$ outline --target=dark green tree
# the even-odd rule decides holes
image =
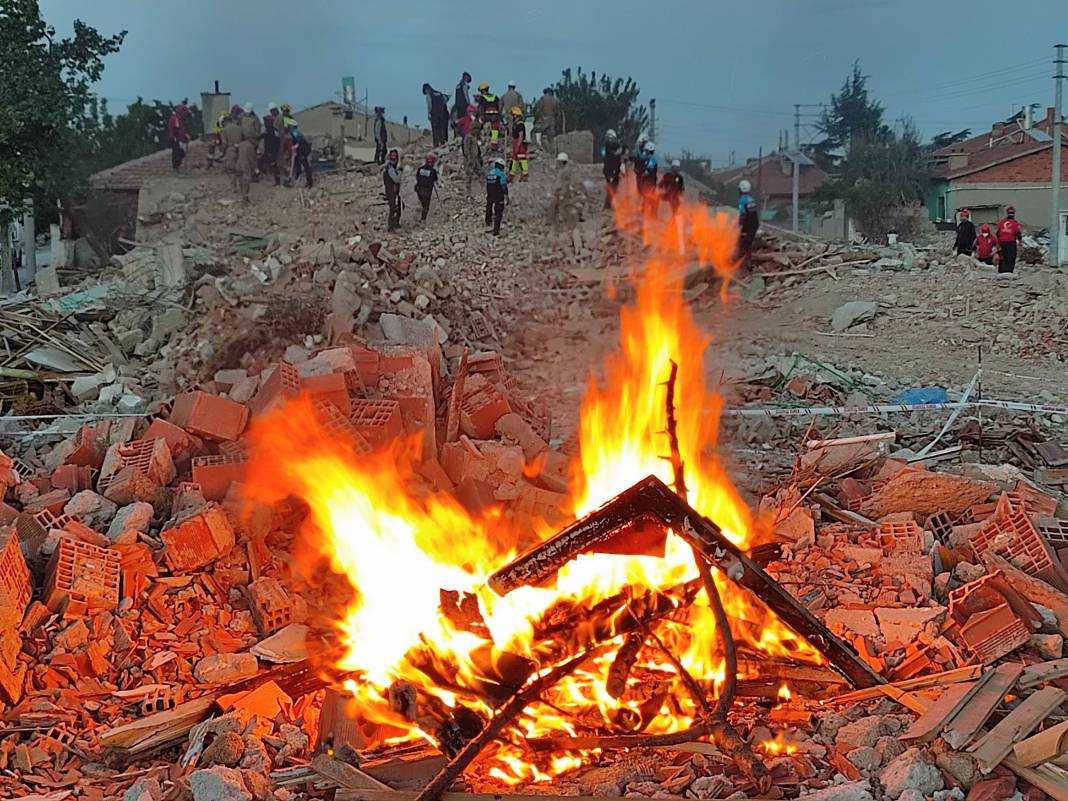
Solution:
[[[37,0],[4,0],[0,6],[0,208],[9,218],[20,210],[26,197],[67,203],[81,187],[88,173],[78,167],[94,148],[92,129],[96,124],[90,104],[90,86],[102,76],[104,56],[118,51],[126,32],[106,37],[79,20],[74,21],[73,37],[58,39],[54,28],[43,21]]]
[[[102,102],[99,108],[91,102],[93,113],[88,118],[92,120],[93,129],[88,137],[93,142],[92,168],[94,172],[154,153],[168,147],[168,123],[177,101],[173,103],[154,100],[149,104],[139,97],[125,112],[114,117],[108,113],[106,103]],[[202,115],[197,107],[183,100],[188,107],[185,124],[191,138],[195,139],[203,133]]]
[[[639,86],[630,78],[612,78],[606,74],[586,73],[579,66],[573,75],[571,68],[563,70],[561,79],[553,88],[560,102],[567,130],[589,130],[593,132],[595,153],[599,152],[605,133],[608,129],[614,129],[622,141],[632,145],[648,125],[648,112],[646,107],[638,104]]]
[[[825,168],[832,167],[857,144],[886,138],[891,132],[882,122],[884,108],[879,102],[870,98],[867,87],[868,76],[862,73],[859,62],[855,62],[850,73],[838,93],[832,95],[828,106],[824,108],[815,126],[825,138],[814,146],[816,159]]]

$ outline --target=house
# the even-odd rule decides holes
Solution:
[[[363,154],[361,145],[371,148],[370,160],[373,156],[373,136],[374,114],[358,107],[347,117],[345,108],[341,103],[329,101],[295,112],[294,116],[303,132],[311,138],[326,136],[336,140],[344,133],[347,146],[346,154],[360,158]],[[418,140],[425,133],[423,129],[387,120],[388,145],[402,149],[409,144]]]
[[[1009,205],[1014,206],[1020,223],[1037,228],[1049,227],[1051,214],[1052,134],[1054,109],[1049,107],[1044,118],[1032,124],[1029,113],[1022,112],[1005,122],[995,122],[990,131],[934,151],[928,160],[931,183],[927,204],[930,219],[936,223],[953,223],[961,209],[968,208],[975,223],[994,222],[1001,218]],[[1068,186],[1068,158],[1062,161],[1062,182]]]
[[[738,183],[743,179],[749,180],[761,211],[762,218],[770,220],[789,220],[791,215],[793,190],[792,162],[789,154],[783,151],[776,151],[759,158],[751,158],[743,165],[711,171],[708,179],[735,191]],[[802,155],[800,164],[799,187],[800,224],[803,230],[809,230],[811,226],[813,199],[817,189],[831,177],[811,160]]]

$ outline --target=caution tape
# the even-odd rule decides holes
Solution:
[[[1068,415],[1068,406],[1041,404],[1032,404],[1015,401],[985,399],[973,401],[919,404],[880,404],[849,406],[773,407],[738,407],[725,409],[721,412],[725,416],[760,417],[848,416],[866,414],[907,413],[918,411],[943,411],[985,408],[993,408],[1041,414],[1061,414]]]

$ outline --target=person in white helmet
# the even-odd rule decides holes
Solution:
[[[625,167],[626,147],[620,142],[616,133],[612,128],[605,133],[605,141],[601,151],[603,166],[603,172],[606,183],[606,191],[604,205],[604,209],[610,209],[612,205],[612,198],[617,190],[621,175]]]
[[[561,223],[572,223],[577,221],[577,205],[575,201],[576,190],[575,186],[574,175],[570,167],[569,158],[567,152],[560,152],[556,157],[556,166],[553,190],[547,215],[549,223],[555,226]]]
[[[501,96],[501,104],[502,114],[509,120],[513,108],[518,107],[523,110],[524,116],[526,111],[523,97],[516,89],[516,84],[515,80],[509,80],[507,86],[507,91]],[[505,137],[505,143],[506,149],[510,149],[511,135],[511,125],[504,125]]]
[[[640,190],[641,186],[641,177],[645,167],[646,155],[645,147],[649,140],[648,134],[642,133],[638,137],[633,155],[630,158],[637,188]]]
[[[659,184],[661,198],[669,205],[673,219],[676,216],[684,190],[684,180],[681,170],[681,162],[676,159],[671,162],[670,169],[662,177]]]
[[[657,218],[659,209],[659,199],[657,194],[658,174],[658,163],[656,155],[656,146],[654,142],[648,140],[644,146],[645,157],[643,162],[642,171],[638,178],[638,186],[643,198],[643,212],[647,217]]]
[[[740,233],[738,258],[740,262],[740,268],[743,272],[749,269],[751,251],[759,225],[759,216],[755,200],[751,195],[751,184],[747,179],[743,179],[739,182],[738,189],[739,195],[738,204]]]

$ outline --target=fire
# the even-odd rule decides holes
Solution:
[[[440,724],[467,710],[486,719],[509,686],[558,660],[560,643],[538,642],[538,624],[550,609],[567,602],[583,609],[628,590],[633,594],[676,587],[697,577],[690,548],[669,532],[663,556],[583,555],[561,569],[554,587],[526,587],[500,598],[486,588],[487,577],[515,554],[528,530],[513,531],[501,516],[474,517],[449,496],[418,490],[414,470],[420,442],[405,442],[370,456],[361,456],[318,426],[312,405],[302,397],[254,428],[248,492],[258,500],[273,501],[295,494],[306,500],[310,510],[306,536],[352,586],[353,599],[337,625],[345,650],[338,667],[355,674],[347,683],[372,741],[420,738],[439,744],[445,736]],[[710,343],[681,294],[685,270],[695,262],[731,277],[737,225],[727,214],[710,215],[702,204],[685,202],[675,220],[640,215],[637,193],[628,188],[615,199],[619,227],[640,232],[650,255],[630,276],[635,299],[621,311],[620,348],[603,364],[603,374],[590,376],[579,419],[580,453],[572,465],[573,515],[580,517],[652,473],[671,485],[664,385],[673,361],[679,366],[674,397],[690,505],[716,522],[735,543],[745,547],[757,526],[716,452],[721,397],[706,386],[702,356]],[[604,689],[615,648],[600,652],[524,712],[513,741],[501,743],[485,763],[490,774],[503,782],[544,780],[583,763],[581,754],[535,758],[522,739],[577,732],[576,721],[593,709],[617,727],[666,732],[690,726],[696,710],[681,692],[642,697],[645,680],[632,678],[622,698],[614,698]],[[695,678],[711,688],[723,681],[724,668],[712,613],[701,596],[684,614],[656,625],[660,638]],[[736,637],[750,652],[820,661],[819,654],[743,593],[718,577],[727,612],[737,623]],[[647,642],[633,671],[670,680],[677,671]],[[478,609],[484,629],[461,625],[443,611],[443,591],[454,593],[461,609]]]

